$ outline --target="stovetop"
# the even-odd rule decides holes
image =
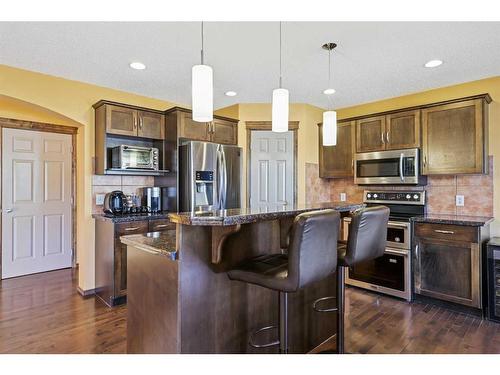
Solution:
[[[387,206],[390,210],[390,221],[409,222],[412,217],[419,216],[425,214],[425,191],[365,191],[363,202],[368,206],[382,205]]]

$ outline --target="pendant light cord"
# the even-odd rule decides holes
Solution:
[[[201,65],[204,65],[204,23],[202,20],[201,25]]]
[[[328,88],[331,88],[331,57],[332,49],[330,48],[328,52]],[[331,111],[332,109],[333,111],[333,95],[327,95],[328,104]]]
[[[282,23],[280,20],[279,27],[279,88],[282,88]]]

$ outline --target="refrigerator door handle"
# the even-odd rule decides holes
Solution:
[[[222,173],[221,164],[221,156],[220,145],[217,145],[216,156],[216,209],[221,209],[221,200],[222,184],[221,177]]]
[[[227,183],[228,185],[227,169],[226,156],[223,148],[221,148],[221,156],[222,172],[223,186],[223,190],[221,198],[221,209],[226,209],[227,201]]]

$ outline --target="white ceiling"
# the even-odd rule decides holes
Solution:
[[[359,22],[285,22],[283,26],[283,86],[290,90],[290,101],[308,103],[323,107],[329,105],[323,92],[327,85],[327,52],[321,49],[321,45],[331,41],[339,44],[333,55],[333,85],[337,92],[333,97],[335,109],[447,85],[500,75],[500,22],[484,23],[421,22],[417,23]],[[200,24],[192,22],[128,22],[70,23],[0,22],[0,63],[53,75],[136,93],[185,105],[190,103],[191,66],[200,60]],[[205,24],[205,62],[214,68],[215,108],[243,102],[270,102],[272,89],[278,85],[278,48],[279,24],[266,22],[210,22]],[[425,69],[422,64],[434,58],[444,60],[444,65],[434,69]],[[131,61],[140,61],[148,65],[145,71],[133,71],[128,65]],[[224,96],[226,90],[237,90],[238,96],[231,98]]]

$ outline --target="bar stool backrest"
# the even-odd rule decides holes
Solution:
[[[339,235],[340,219],[340,215],[336,210],[326,210],[307,212],[296,216],[292,228],[290,238],[290,243],[288,249],[288,277],[293,284],[296,290],[314,282],[321,280],[330,275],[336,272],[337,264],[337,243]]]
[[[386,249],[387,233],[387,227],[390,211],[388,207],[382,206],[373,206],[355,211],[352,215],[351,223],[349,227],[347,249],[344,262],[350,267],[357,263],[377,258],[383,255]]]

